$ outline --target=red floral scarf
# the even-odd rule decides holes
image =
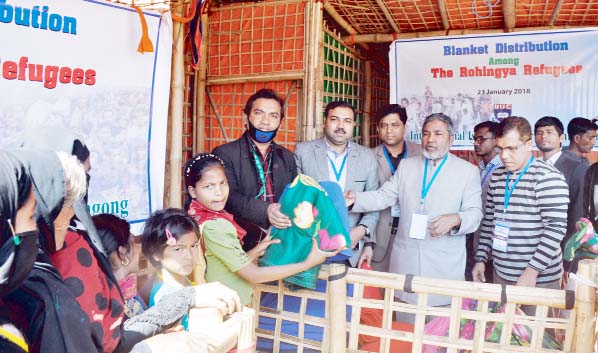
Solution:
[[[193,200],[189,207],[188,214],[193,217],[200,226],[207,221],[221,218],[225,219],[231,223],[235,228],[237,232],[237,235],[241,243],[243,243],[243,239],[247,232],[233,220],[233,215],[224,210],[220,211],[214,211],[209,209],[203,205],[198,202],[197,200]]]

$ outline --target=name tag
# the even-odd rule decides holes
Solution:
[[[507,251],[507,247],[510,228],[510,224],[506,221],[501,219],[496,219],[493,235],[493,249],[498,251],[505,252]]]
[[[391,208],[391,216],[394,217],[400,217],[400,209],[399,204],[397,201]]]
[[[425,239],[428,229],[428,215],[423,212],[418,210],[413,212],[409,234],[409,237],[413,239],[417,239],[421,240]]]

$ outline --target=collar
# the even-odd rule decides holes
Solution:
[[[343,153],[339,153],[335,151],[329,143],[325,136],[324,139],[326,146],[327,154],[330,154],[331,152],[335,159],[343,156],[349,153],[349,151],[351,147],[351,142],[349,141]]]
[[[499,154],[498,154],[493,157],[493,158],[486,166],[486,164],[483,159],[481,160],[479,164],[479,168],[482,170],[484,170],[489,167],[493,166],[494,167],[502,167],[503,165],[503,163],[501,159]]]
[[[248,142],[248,147],[249,145],[250,150],[254,150],[263,158],[264,158],[274,149],[276,145],[275,145],[274,141],[271,141],[266,152],[266,154],[265,156],[261,155],[261,153],[254,141],[252,140],[247,133],[245,135]]]
[[[562,155],[562,151],[558,151],[558,152],[548,159],[545,159],[546,162],[554,166],[556,162],[560,157]]]

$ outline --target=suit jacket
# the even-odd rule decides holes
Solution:
[[[457,212],[461,218],[460,228],[448,234],[433,238],[428,235],[422,240],[408,238],[413,212],[420,208],[421,188],[424,171],[425,158],[421,156],[403,160],[394,176],[376,191],[370,192],[358,193],[351,212],[361,212],[379,210],[387,208],[399,200],[401,207],[401,214],[398,231],[392,249],[390,263],[390,272],[435,278],[463,280],[466,261],[465,235],[476,230],[482,218],[480,175],[477,167],[449,153],[448,159],[432,184],[425,200],[425,210],[429,218]],[[435,306],[450,304],[450,297],[429,296],[428,303]],[[397,297],[401,300],[410,303],[416,303],[417,295],[398,291]],[[428,170],[428,183],[436,168],[430,163]]]
[[[391,215],[391,207],[380,211],[378,223],[376,228],[375,237],[373,240],[376,244],[374,248],[372,262],[373,268],[378,271],[389,272],[389,262],[391,255],[392,244],[390,244],[393,219]],[[384,154],[382,144],[373,149],[378,165],[378,171],[379,185],[383,185],[386,181],[390,180],[393,175],[389,165]],[[407,155],[403,158],[409,158],[421,155],[421,146],[413,142],[405,140],[407,147]],[[400,166],[402,161],[398,161]]]
[[[267,212],[269,203],[255,198],[258,194],[260,189],[257,171],[249,145],[247,133],[244,133],[239,139],[215,148],[212,152],[223,160],[230,190],[225,209],[232,214],[237,222],[248,231],[245,240],[244,248],[248,251],[252,244],[261,234],[259,227],[266,229],[270,227]],[[274,201],[278,201],[286,185],[292,182],[298,173],[293,154],[282,146],[272,143],[272,158],[271,165]]]
[[[576,223],[583,215],[583,194],[584,190],[585,174],[589,167],[590,166],[580,158],[568,153],[561,153],[561,156],[557,160],[554,165],[564,176],[569,188],[569,203],[567,215],[567,229],[566,234],[561,244],[561,248],[564,249],[564,245],[569,238],[576,232]]]
[[[355,143],[351,143],[346,163],[346,176],[345,191],[364,191],[375,190],[378,186],[377,164],[373,152],[367,148]],[[324,181],[334,181],[329,179],[329,161],[327,155],[327,145],[324,137],[312,141],[297,143],[295,150],[295,155],[298,173],[306,174],[319,182]],[[369,212],[361,214],[349,213],[349,226],[353,227],[359,224],[367,226],[370,232],[370,239],[364,239],[369,241],[375,238],[375,230],[378,219],[378,212]],[[361,240],[350,261],[352,266],[356,266],[358,260],[365,240]]]

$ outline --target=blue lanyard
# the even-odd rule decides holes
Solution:
[[[504,199],[504,206],[503,213],[506,213],[510,200],[512,194],[518,184],[518,183],[522,177],[527,171],[530,166],[534,160],[534,156],[532,154],[532,156],[524,168],[514,182],[512,187],[509,187],[511,173],[507,171],[507,176],[505,188]]]
[[[338,172],[333,161],[329,156],[328,158],[329,160],[336,178],[336,182],[340,182],[341,176],[345,166],[348,154],[348,150],[344,157],[339,171],[338,169]]]
[[[484,175],[482,179],[481,184],[483,186],[486,180],[491,174],[493,170],[496,166],[496,165],[491,163],[488,165],[490,166],[485,169],[486,173]]]
[[[428,170],[428,165],[429,161],[427,158],[425,162],[424,176],[422,182],[421,198],[420,205],[424,206],[423,205],[425,198],[437,176],[448,158],[448,152],[447,154],[443,159],[438,167],[432,176],[429,183],[426,185],[427,174]]]
[[[392,174],[394,175],[395,171],[395,169],[390,159],[390,157],[387,150],[385,146],[383,145],[382,147],[384,155],[388,164]],[[408,155],[408,150],[407,145],[408,144],[404,143],[404,151],[402,159],[406,159]]]

